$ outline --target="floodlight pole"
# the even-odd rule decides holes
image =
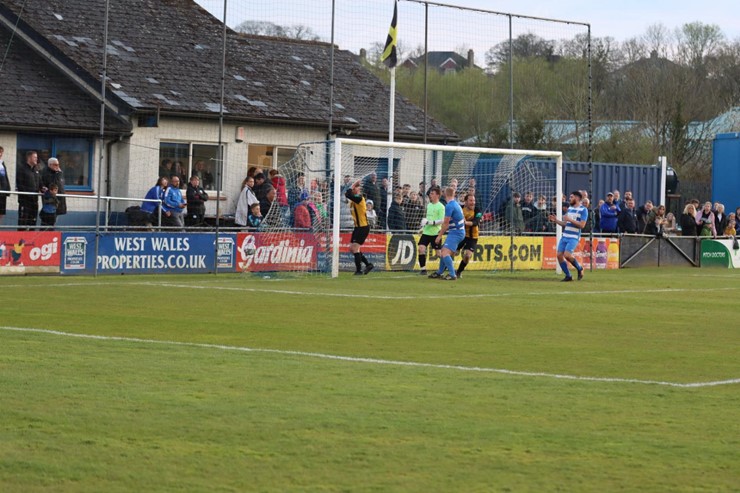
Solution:
[[[95,250],[93,275],[97,278],[98,270],[98,258],[99,252],[101,196],[103,162],[104,158],[105,123],[107,68],[109,9],[109,0],[106,0],[105,7],[103,42],[103,61],[100,96],[101,96],[100,105],[99,156],[97,175],[96,214],[95,241]]]

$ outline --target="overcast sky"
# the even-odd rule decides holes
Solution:
[[[736,0],[713,0],[704,2],[693,0],[622,0],[618,2],[563,0],[547,2],[540,0],[443,0],[438,3],[505,13],[562,20],[590,24],[593,37],[612,37],[619,41],[643,34],[649,26],[661,23],[671,31],[688,22],[699,22],[718,25],[729,40],[740,40],[740,2]],[[430,50],[459,50],[463,48],[475,48],[477,59],[485,50],[508,36],[507,17],[478,14],[452,9],[431,7],[429,11],[430,25]],[[285,26],[300,24],[308,26],[325,41],[330,41],[332,0],[227,0],[227,24],[232,27],[246,20],[268,21]],[[375,42],[384,42],[392,14],[393,0],[335,0],[336,18],[341,20],[335,27],[335,40],[340,48],[358,52],[360,48],[369,48]],[[423,45],[425,9],[421,4],[407,1],[399,1],[399,38],[408,50]],[[518,20],[514,28],[514,36],[526,32],[532,32],[545,39],[566,39],[586,29],[581,25],[556,25],[534,21]],[[224,0],[196,0],[219,19],[223,18]]]

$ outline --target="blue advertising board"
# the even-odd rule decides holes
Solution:
[[[217,267],[220,272],[235,272],[235,256],[236,234],[219,235],[217,253],[215,246],[217,236],[213,233],[177,233],[141,232],[135,233],[117,232],[113,234],[107,234],[99,236],[98,255],[95,260],[95,233],[67,233],[62,236],[63,247],[60,270],[62,274],[94,274],[97,262],[97,272],[103,274],[190,273],[212,273]]]

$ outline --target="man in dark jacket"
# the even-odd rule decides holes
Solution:
[[[18,222],[19,230],[30,229],[36,225],[39,205],[39,194],[42,190],[40,175],[38,169],[38,155],[36,151],[26,151],[26,162],[17,166],[16,183],[16,190],[20,192],[27,192],[36,194],[34,195],[18,195],[18,202],[19,206],[18,215]]]
[[[394,193],[393,202],[388,210],[387,223],[388,229],[391,231],[402,231],[406,229],[406,221],[404,212],[401,204],[403,200],[403,196],[402,192],[398,191]]]
[[[187,215],[185,219],[185,226],[202,226],[204,222],[205,210],[205,202],[209,199],[208,195],[201,186],[199,176],[193,175],[190,179],[186,190],[187,210]]]
[[[634,200],[628,197],[624,202],[624,208],[619,212],[617,223],[618,233],[627,233],[632,234],[636,233],[638,228],[637,224],[638,220],[637,213],[634,206]]]
[[[58,188],[57,194],[65,194],[65,183],[64,174],[61,170],[59,160],[54,157],[50,157],[47,162],[47,167],[41,172],[41,178],[42,186],[49,189],[52,184],[56,184]],[[58,203],[56,211],[57,216],[66,214],[67,210],[66,203],[66,197],[61,196],[57,196]]]
[[[6,213],[6,203],[8,195],[4,192],[10,192],[10,185],[7,170],[3,160],[4,148],[0,145],[0,224],[2,224],[4,217]]]

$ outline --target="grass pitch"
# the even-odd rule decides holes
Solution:
[[[639,270],[589,272],[584,282],[560,283],[553,273],[486,274],[471,272],[454,284],[402,273],[372,273],[364,277],[269,279],[239,275],[87,277],[3,278],[3,316],[0,334],[0,491],[737,491],[740,484],[740,324],[735,323],[740,276],[727,270]]]

